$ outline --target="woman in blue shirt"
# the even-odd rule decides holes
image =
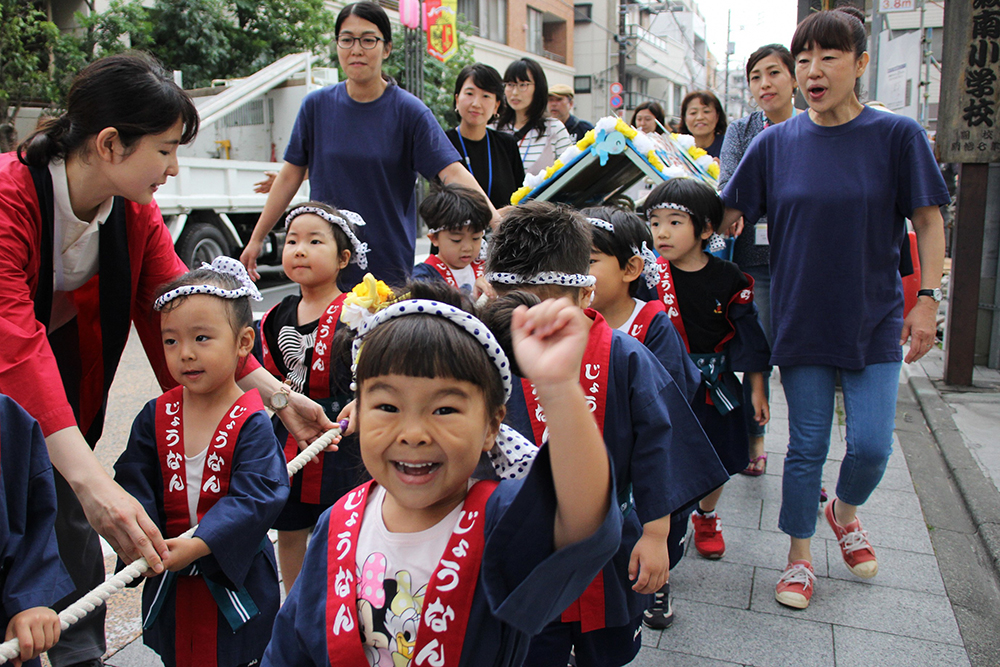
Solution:
[[[789,411],[789,445],[783,473],[783,498],[778,527],[791,537],[788,564],[776,589],[777,601],[799,609],[808,606],[815,582],[809,541],[814,533],[823,466],[829,449],[837,375],[843,388],[847,449],[837,484],[837,498],[826,507],[826,517],[840,545],[846,566],[858,577],[873,577],[878,568],[874,550],[855,513],[881,481],[891,450],[902,346],[909,338],[908,364],[922,357],[934,343],[944,252],[943,222],[938,207],[950,200],[923,129],[912,119],[867,108],[858,100],[857,81],[868,65],[863,14],[851,7],[811,14],[797,28],[792,44],[797,82],[810,109],[757,136],[722,193],[727,209],[723,229],[742,215],[749,226],[767,214],[770,247],[772,364],[779,365]],[[911,219],[917,235],[923,282],[918,302],[904,320],[899,261],[906,217]]]

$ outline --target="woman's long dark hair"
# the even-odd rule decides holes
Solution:
[[[163,133],[180,120],[183,125],[181,144],[187,144],[195,138],[199,127],[198,113],[192,100],[174,81],[171,75],[150,55],[139,51],[101,58],[86,67],[76,76],[68,94],[65,113],[58,117],[49,119],[37,128],[17,149],[19,161],[29,166],[44,167],[53,159],[64,159],[71,154],[85,148],[87,140],[109,127],[115,128],[124,147],[130,149],[144,136]]]
[[[523,127],[515,133],[515,138],[520,139],[533,129],[537,129],[540,135],[545,133],[545,120],[547,116],[548,96],[547,78],[540,64],[535,60],[528,58],[523,58],[513,62],[508,66],[503,79],[504,83],[534,80],[534,90],[532,101],[527,110],[527,121]],[[498,128],[513,127],[516,117],[516,112],[505,103],[498,122]]]

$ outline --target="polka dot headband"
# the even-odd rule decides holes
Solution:
[[[437,228],[428,228],[428,234],[436,234],[451,228],[447,227],[439,227]],[[463,228],[471,225],[471,220],[466,220],[459,226]]]
[[[656,265],[657,257],[655,253],[649,249],[645,241],[643,240],[641,250],[635,246],[630,246],[633,254],[642,258],[643,262],[643,269],[642,273],[648,287],[652,288],[656,286],[659,280],[659,272]],[[599,218],[590,217],[586,220],[592,225],[613,234],[615,231],[614,225],[610,222]]]
[[[340,215],[335,215],[326,210],[310,206],[300,206],[289,212],[286,217],[286,230],[290,225],[294,218],[304,214],[313,214],[340,228],[348,238],[352,246],[351,264],[355,264],[361,269],[367,269],[368,265],[367,257],[368,249],[368,244],[359,240],[350,225],[352,224],[358,227],[365,226],[366,222],[359,214],[346,210],[338,210]]]
[[[590,287],[596,285],[596,278],[590,275],[580,274],[571,274],[559,272],[549,271],[530,276],[522,276],[517,274],[501,272],[489,273],[485,276],[488,282],[510,285],[530,284],[537,285],[548,284],[569,287]]]
[[[613,234],[615,230],[613,224],[609,222],[599,218],[591,217],[586,218],[587,222],[594,226]]]
[[[666,209],[669,210],[674,210],[686,213],[693,219],[697,217],[693,210],[681,204],[670,202],[662,202],[648,207],[645,212],[647,220],[648,221],[652,212],[656,210]],[[707,216],[705,219],[706,223],[710,222]]]
[[[240,283],[240,287],[236,289],[226,289],[213,285],[184,285],[169,291],[159,297],[154,303],[154,310],[159,311],[168,303],[176,298],[198,294],[205,294],[227,299],[236,299],[247,297],[256,301],[261,301],[262,297],[256,286],[252,281],[242,263],[230,257],[221,256],[214,259],[211,264],[203,263],[200,268],[235,277]]]
[[[393,319],[408,315],[429,315],[443,318],[461,328],[479,342],[498,370],[504,390],[504,401],[509,400],[512,388],[512,373],[508,359],[494,336],[481,321],[471,314],[449,305],[431,300],[411,299],[395,303],[378,312],[375,316],[362,324],[352,346],[352,374],[356,378],[358,362],[362,349],[364,338],[380,325]],[[488,453],[497,475],[502,479],[517,479],[526,475],[538,451],[536,446],[507,425],[501,425],[495,444]],[[356,379],[351,389],[357,391]]]

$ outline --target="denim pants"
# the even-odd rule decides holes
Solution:
[[[823,467],[829,451],[834,407],[836,377],[839,370],[844,399],[846,424],[846,454],[842,463],[836,488],[836,497],[853,506],[864,504],[883,476],[891,452],[901,361],[870,365],[858,371],[840,369],[830,366],[781,366],[781,379],[788,406],[789,422],[789,444],[784,466],[782,500],[778,529],[795,538],[811,538],[815,531]]]
[[[771,278],[768,264],[743,268],[744,272],[751,276],[754,280],[754,302],[758,310],[760,321],[769,345],[773,343],[770,332],[770,288]],[[744,413],[748,435],[752,438],[764,436],[766,427],[759,424],[754,420],[754,412],[751,399],[752,393],[750,383],[745,376],[743,382],[743,399]],[[764,385],[765,397],[770,398],[770,391],[769,384],[770,372],[765,372],[764,377]]]

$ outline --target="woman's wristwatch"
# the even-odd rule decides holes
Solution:
[[[933,299],[936,303],[940,303],[943,297],[942,289],[938,288],[932,289],[921,289],[917,291],[917,296],[927,296]]]
[[[268,406],[272,411],[277,412],[288,406],[288,401],[291,391],[291,384],[289,380],[285,380],[279,389],[271,395]]]

